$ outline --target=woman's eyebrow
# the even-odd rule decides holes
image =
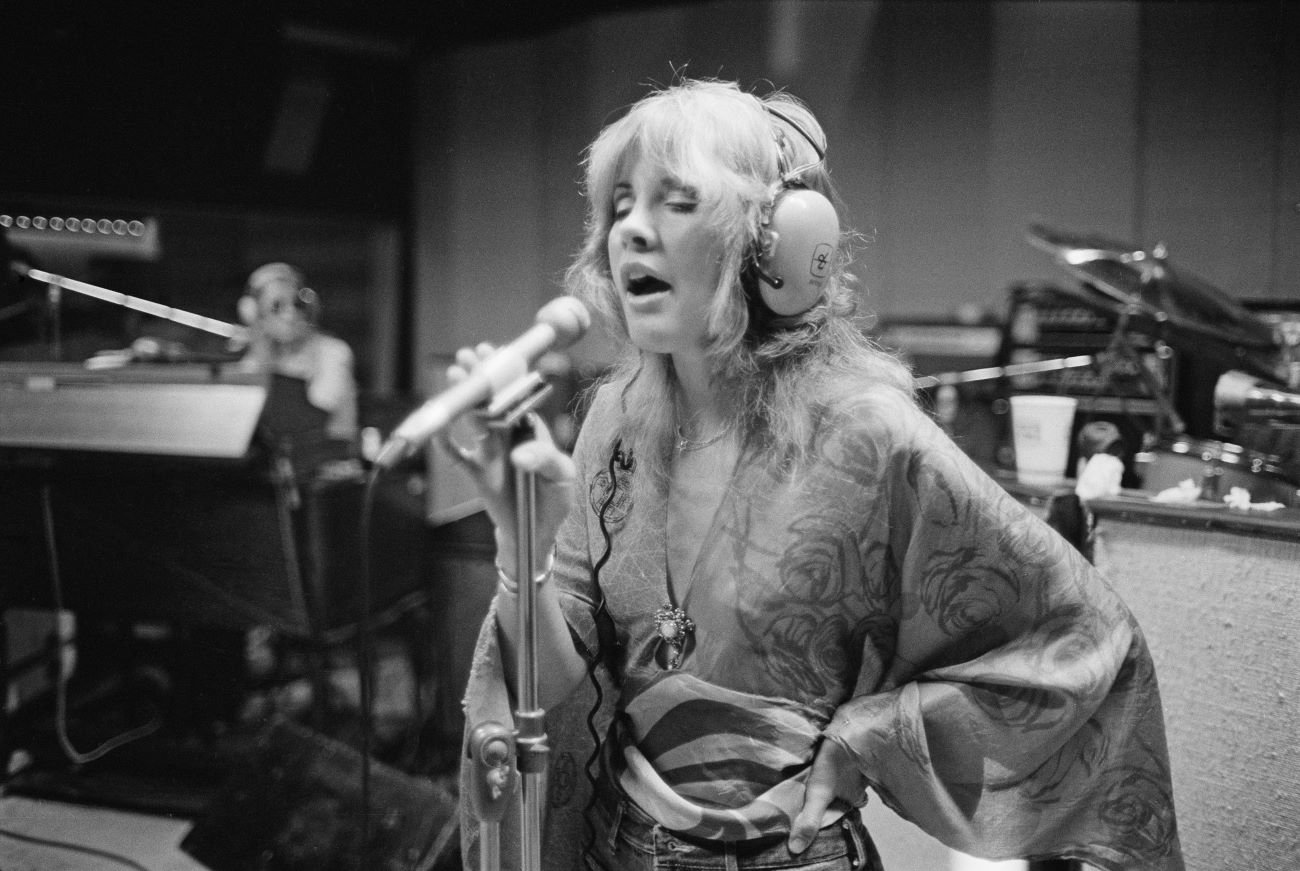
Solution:
[[[694,199],[700,199],[700,191],[697,186],[684,182],[673,180],[668,180],[665,184],[666,188],[671,191]]]

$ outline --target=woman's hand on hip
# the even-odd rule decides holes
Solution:
[[[792,824],[788,845],[792,853],[798,854],[804,851],[815,838],[820,828],[825,812],[832,802],[837,798],[854,807],[858,806],[866,788],[866,781],[848,751],[835,740],[823,739],[815,757],[810,775],[806,785],[804,804]]]

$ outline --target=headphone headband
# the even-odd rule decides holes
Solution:
[[[826,158],[825,148],[820,144],[816,140],[808,130],[789,115],[775,108],[764,100],[763,106],[766,111],[796,131],[811,145],[817,156],[816,160],[798,167],[792,170],[785,170],[784,148],[780,145],[785,141],[784,132],[776,128],[778,143],[778,161],[782,184],[789,185],[805,172],[824,162]]]

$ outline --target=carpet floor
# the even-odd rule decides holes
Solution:
[[[0,796],[0,867],[6,871],[112,871],[118,869],[157,871],[209,871],[183,851],[178,846],[193,825],[189,820],[16,796]]]

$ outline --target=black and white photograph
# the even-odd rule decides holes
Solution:
[[[253,3],[3,1],[0,25],[0,870],[12,871],[1290,871],[1300,867],[1300,1],[1262,0],[275,0]]]

